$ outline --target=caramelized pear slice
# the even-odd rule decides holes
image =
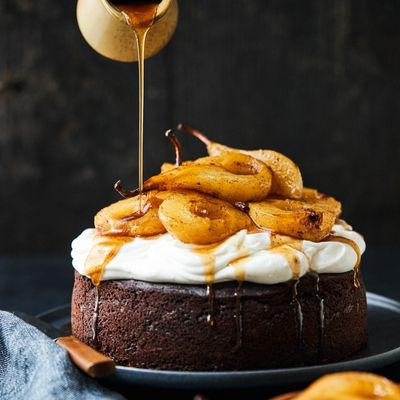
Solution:
[[[160,169],[162,173],[175,168],[177,167],[177,165],[167,162],[166,162],[162,164]]]
[[[192,192],[176,192],[171,194],[164,200],[159,209],[159,217],[162,222],[169,233],[184,243],[190,243],[204,245],[221,241],[240,230],[248,227],[251,223],[250,218],[244,213],[240,211],[227,202],[202,193]]]
[[[301,393],[294,398],[297,400],[330,400],[334,399],[351,400],[373,399],[388,400],[396,400],[400,399],[400,388],[398,385],[384,377],[366,372],[342,372],[327,375],[317,380]]]
[[[323,195],[313,190],[307,190],[304,196],[299,200],[276,198],[270,198],[260,202],[253,202],[249,203],[249,215],[256,224],[264,229],[268,229],[279,233],[301,239],[309,240],[317,242],[328,236],[340,212],[340,203],[331,197]]]
[[[142,194],[142,210],[139,209],[139,196],[128,198],[117,202],[99,211],[95,217],[95,227],[101,235],[145,236],[150,236],[167,232],[158,216],[158,208],[168,194],[167,192],[150,191]]]
[[[303,184],[301,173],[299,168],[292,160],[280,153],[272,150],[245,150],[232,148],[209,140],[204,134],[184,124],[180,124],[178,128],[196,137],[203,142],[207,146],[207,150],[210,156],[218,156],[231,151],[240,152],[243,154],[249,155],[265,163],[272,170],[272,181],[271,194],[276,194],[284,197],[295,198],[300,198],[302,194]]]
[[[332,213],[334,213],[337,219],[339,217],[342,211],[341,207],[341,203],[334,198],[318,191],[318,190],[310,188],[304,188],[302,193],[301,200],[305,201],[308,203]]]
[[[193,162],[184,163],[183,165],[166,171],[147,180],[144,185],[144,190],[194,190],[211,195],[230,202],[245,202],[253,200],[260,200],[266,197],[270,191],[272,180],[272,175],[270,169],[262,162],[253,157],[236,152],[229,152],[217,157],[209,157],[201,158]]]

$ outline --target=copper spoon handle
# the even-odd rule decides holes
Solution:
[[[88,375],[94,378],[102,378],[115,372],[115,363],[109,358],[93,349],[73,336],[67,336],[65,337],[61,337],[55,340],[57,344],[64,348],[68,353],[73,363]]]

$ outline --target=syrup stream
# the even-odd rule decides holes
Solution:
[[[139,210],[142,210],[143,176],[143,149],[144,113],[144,75],[145,45],[147,33],[153,24],[156,16],[159,3],[155,2],[138,1],[134,2],[128,2],[116,4],[117,8],[121,11],[125,18],[128,25],[132,27],[136,40],[139,80],[139,112],[138,119],[139,123],[138,127],[139,131],[138,140],[138,176],[139,198]]]
[[[139,84],[139,133],[138,152],[139,166],[138,170],[139,196],[139,210],[142,210],[142,203],[143,181],[143,145],[144,115],[144,60],[145,42],[147,33],[150,27],[144,29],[134,29],[137,46],[138,56]]]

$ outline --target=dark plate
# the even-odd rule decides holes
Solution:
[[[116,374],[109,379],[114,383],[116,382],[125,385],[140,385],[155,388],[205,389],[248,388],[274,386],[309,382],[326,373],[345,370],[362,370],[369,371],[384,367],[400,360],[400,303],[391,299],[368,292],[369,330],[369,340],[367,348],[342,362],[321,365],[295,368],[248,371],[218,372],[190,372],[149,370],[117,366]],[[68,333],[70,327],[70,306],[63,306],[45,312],[37,316]]]

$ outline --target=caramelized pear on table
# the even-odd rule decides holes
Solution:
[[[159,209],[159,215],[160,219],[169,233],[184,243],[191,243],[203,245],[214,243],[220,241],[242,229],[249,227],[251,223],[250,218],[244,213],[240,211],[227,202],[202,193],[192,192],[176,192],[168,196],[161,205]]]
[[[327,375],[319,379],[308,387],[306,390],[293,398],[295,400],[332,400],[336,399],[345,400],[365,400],[369,399],[396,400],[400,400],[400,387],[393,382],[381,376],[364,372],[341,372]]]

